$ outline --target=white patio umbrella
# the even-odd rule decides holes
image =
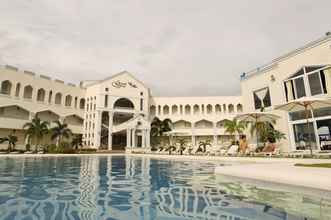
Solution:
[[[263,112],[248,112],[250,113],[246,113],[238,115],[234,118],[240,121],[249,122],[253,122],[256,124],[259,122],[271,122],[276,120],[280,118],[279,116],[271,113]],[[256,129],[256,136],[257,148],[258,146],[258,129]]]
[[[329,97],[304,97],[290,101],[285,104],[279,105],[274,108],[277,110],[281,110],[289,112],[301,111],[305,111],[305,117],[307,125],[308,134],[309,142],[309,146],[311,154],[312,156],[311,138],[309,132],[310,128],[309,121],[309,112],[315,109],[317,109],[327,107],[331,107],[331,98]]]

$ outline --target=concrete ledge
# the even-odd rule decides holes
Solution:
[[[215,173],[234,177],[245,178],[262,181],[269,182],[285,184],[318,189],[324,190],[331,191],[331,170],[327,168],[321,168],[299,167],[294,166],[294,163],[286,162],[288,163],[267,163],[247,164],[243,164],[228,166],[217,167],[215,170]]]

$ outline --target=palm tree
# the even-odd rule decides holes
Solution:
[[[0,144],[7,142],[8,142],[8,152],[10,152],[15,149],[16,144],[18,140],[17,136],[15,136],[11,134],[6,137],[0,138]]]
[[[268,134],[271,129],[273,130],[273,125],[275,122],[276,121],[266,122],[259,121],[257,122],[251,122],[250,131],[250,132],[252,136],[255,134],[256,134],[257,142],[258,143],[259,139],[259,137],[264,144],[266,142],[268,138]]]
[[[26,129],[26,136],[28,136],[35,139],[35,151],[37,151],[40,143],[40,140],[49,132],[48,125],[49,127],[49,123],[47,121],[43,121],[38,118],[37,116],[33,118],[31,122],[28,122],[24,124],[23,129]]]
[[[248,124],[242,121],[238,121],[237,119],[230,120],[226,119],[224,122],[225,132],[231,134],[229,135],[234,135],[234,140],[236,132],[238,135],[242,134],[245,129],[246,129],[247,125]]]
[[[51,139],[54,140],[56,139],[56,146],[59,147],[59,145],[64,137],[68,139],[72,134],[72,133],[71,129],[69,129],[67,124],[66,123],[62,123],[58,120],[59,121],[55,121],[56,125],[55,127],[51,128]]]
[[[160,119],[156,117],[152,120],[151,127],[151,137],[158,138],[162,137],[165,132],[168,132],[172,130],[172,121],[169,119],[160,120]],[[159,143],[160,141],[161,140],[156,141]]]
[[[43,121],[39,119],[36,115],[32,120],[31,122],[28,122],[23,125],[23,129],[26,129],[25,135],[35,139],[36,143],[35,147],[35,151],[37,151],[40,143],[40,141],[44,136],[44,135],[48,134],[49,130],[48,129],[49,124],[47,121]]]
[[[77,150],[78,148],[83,146],[82,137],[82,135],[80,134],[75,134],[72,139],[71,145]]]

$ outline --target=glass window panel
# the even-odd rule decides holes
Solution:
[[[320,143],[321,149],[322,150],[331,150],[331,119],[326,119],[328,120],[318,120],[317,123],[317,130]]]
[[[309,145],[311,145],[312,149],[315,150],[317,149],[317,146],[314,131],[313,123],[311,121],[309,124],[309,127],[307,123],[295,124],[294,123],[293,128],[295,140],[296,149],[299,150],[310,150]]]
[[[326,107],[324,108],[314,109],[314,117],[318,117],[331,116],[331,107]]]
[[[264,107],[270,107],[271,105],[271,101],[269,88],[264,99],[263,100]]]
[[[306,112],[304,111],[297,111],[295,112],[291,112],[289,113],[290,119],[291,121],[300,120],[306,119]],[[309,111],[308,118],[311,118],[311,111]]]
[[[255,93],[254,94],[254,101],[255,109],[260,109],[262,105],[262,102],[261,101]]]
[[[313,72],[314,71],[322,68],[326,66],[320,65],[316,65],[318,66],[307,66],[306,69],[306,73]]]
[[[308,79],[311,93],[311,95],[317,95],[322,93],[321,80],[320,82],[319,72],[318,72],[316,73],[315,73],[308,75]]]
[[[306,96],[304,82],[303,77],[301,77],[294,80],[295,81],[295,85],[297,97],[295,98],[300,98]]]

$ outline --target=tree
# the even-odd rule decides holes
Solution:
[[[0,138],[0,144],[7,142],[8,142],[8,152],[10,152],[15,149],[16,144],[18,140],[17,136],[15,136],[11,134],[6,137]]]
[[[270,125],[263,128],[264,130],[261,131],[261,138],[263,142],[267,142],[274,143],[278,142],[283,139],[286,139],[286,135],[278,130],[274,129],[275,128],[271,125]]]
[[[225,132],[235,136],[237,132],[238,135],[242,134],[245,129],[246,129],[247,125],[248,124],[242,121],[238,121],[237,119],[230,120],[226,119],[224,122]]]
[[[65,138],[69,139],[72,134],[72,133],[71,129],[69,129],[67,124],[66,123],[62,123],[58,120],[59,121],[55,121],[56,125],[55,127],[51,128],[51,139],[54,140],[56,139],[56,146],[59,147],[59,145],[64,137]]]
[[[273,125],[275,122],[276,121],[266,122],[258,121],[256,122],[251,122],[250,132],[252,136],[255,134],[256,134],[257,142],[258,143],[260,139],[263,143],[264,143],[268,141],[268,134],[271,129],[273,129]]]
[[[35,140],[35,151],[37,151],[40,143],[40,141],[49,131],[49,127],[48,129],[49,124],[48,122],[40,120],[37,116],[33,118],[31,122],[28,122],[24,124],[23,129],[26,129],[26,136],[29,136],[29,138],[34,138]]]
[[[160,120],[160,119],[156,117],[152,120],[151,127],[151,131],[152,143],[155,144],[159,144],[160,142],[160,138],[165,134],[163,133],[168,132],[172,130],[173,124],[172,126],[172,121],[169,119]]]
[[[80,134],[75,134],[72,139],[71,145],[77,150],[78,148],[83,146],[82,137],[82,135]]]

